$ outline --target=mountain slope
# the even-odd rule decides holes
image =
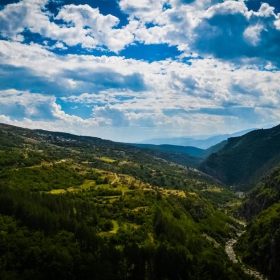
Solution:
[[[98,279],[102,280],[113,279],[151,279],[219,279],[232,280],[251,279],[235,264],[231,263],[224,250],[225,242],[236,235],[238,225],[234,220],[219,209],[226,203],[235,198],[232,193],[210,177],[198,171],[166,161],[138,148],[100,139],[63,133],[24,129],[0,125],[0,279],[72,279]]]
[[[209,174],[229,185],[237,185],[245,190],[249,188],[250,179],[254,178],[256,180],[260,178],[267,166],[272,167],[272,163],[275,164],[280,154],[280,125],[273,128],[257,130],[250,132],[240,137],[230,138],[224,148],[217,153],[211,155],[204,161],[200,167],[200,170]]]
[[[92,145],[104,153],[105,149],[107,152],[107,156],[112,156],[112,153],[117,153],[116,157],[120,156],[118,151],[126,151],[126,155],[133,155],[133,160],[136,159],[135,155],[139,153],[144,154],[149,157],[158,158],[171,162],[185,166],[196,168],[202,163],[202,159],[197,157],[191,156],[189,154],[180,152],[173,152],[172,149],[174,146],[170,147],[165,147],[165,145],[163,149],[152,149],[144,147],[139,147],[133,144],[128,144],[115,142],[94,137],[84,136],[79,136],[66,133],[56,132],[52,132],[40,130],[35,130],[37,134],[46,138],[50,141],[59,145],[73,145],[75,142],[75,145],[79,145],[79,143],[85,143],[89,146]],[[202,150],[193,147],[185,149],[194,153],[198,153]],[[175,145],[175,150],[178,148]]]
[[[193,147],[189,147],[170,145],[161,145],[141,144],[128,144],[134,146],[141,149],[142,151],[159,158],[161,158],[174,163],[189,167],[196,168],[203,162],[202,156],[201,158],[200,155],[204,150]]]
[[[268,208],[274,204],[280,201],[280,164],[271,170],[264,176],[262,178],[256,185],[247,195],[241,206],[239,207],[238,211],[238,215],[250,222],[260,213]]]
[[[211,154],[219,152],[220,150],[224,148],[224,147],[227,143],[227,140],[225,140],[205,150],[199,155],[200,157],[205,159],[211,155]]]
[[[267,173],[258,184],[247,196],[245,200],[240,207],[238,211],[239,216],[246,219],[249,222],[246,233],[242,235],[237,244],[236,248],[243,259],[243,261],[252,266],[256,267],[265,274],[272,280],[280,279],[280,269],[279,265],[280,261],[280,182],[280,165]]]
[[[188,155],[196,157],[200,156],[203,152],[205,150],[194,147],[188,146],[169,145],[167,144],[158,145],[148,144],[131,144],[134,146],[141,148],[145,148],[161,150],[171,152],[175,152],[188,154]]]

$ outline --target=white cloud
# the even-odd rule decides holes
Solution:
[[[111,50],[117,52],[133,41],[133,35],[127,30],[125,28],[121,29],[112,29],[119,24],[119,19],[111,15],[105,15],[100,14],[99,9],[94,9],[87,5],[65,5],[60,11],[56,17],[56,19],[63,20],[69,24],[73,24],[73,27],[68,28],[66,27],[61,27],[60,32],[55,36],[61,40],[61,33],[65,34],[63,38],[67,45],[74,45],[81,43],[84,48],[94,48],[99,45],[105,45]],[[68,30],[73,30],[76,34],[76,36],[70,32],[68,34]],[[55,38],[52,34],[50,37]]]
[[[63,42],[58,42],[53,45],[54,46],[48,47],[47,45],[47,49],[51,50],[56,49],[67,50],[68,49]]]
[[[278,31],[279,29],[280,31],[280,19],[279,19],[275,21],[274,20],[274,24]]]
[[[98,9],[94,9],[87,5],[67,5],[62,8],[56,17],[57,20],[63,20],[66,24],[58,25],[50,20],[51,15],[43,9],[48,0],[40,1],[24,0],[18,3],[7,5],[0,13],[0,30],[3,36],[19,41],[24,39],[18,34],[24,31],[24,29],[28,29],[32,32],[41,34],[42,36],[63,42],[69,46],[73,46],[80,44],[85,48],[96,48],[103,45],[107,47],[112,51],[117,52],[132,42],[134,38],[130,31],[125,28],[113,29],[119,24],[119,19],[111,15],[101,15]]]
[[[13,67],[12,69],[0,68],[2,76],[9,71],[23,69],[28,75],[26,81],[19,75],[18,84],[40,80],[53,86],[36,94],[12,87],[7,91],[3,84],[0,93],[0,121],[32,127],[68,131],[80,134],[88,134],[112,139],[116,133],[121,133],[115,140],[135,139],[143,133],[153,133],[162,136],[166,133],[179,136],[186,135],[190,131],[194,134],[227,132],[278,121],[280,104],[279,81],[280,77],[276,62],[264,60],[257,64],[254,58],[241,57],[238,53],[238,63],[214,58],[213,52],[203,58],[199,56],[199,49],[192,51],[193,43],[197,38],[196,27],[217,15],[228,16],[241,15],[245,23],[242,30],[237,34],[251,47],[257,47],[262,44],[263,34],[269,32],[274,26],[280,30],[279,17],[268,4],[263,4],[258,12],[249,11],[242,1],[227,1],[209,7],[211,1],[195,1],[188,5],[181,5],[178,0],[170,1],[172,8],[162,9],[163,1],[141,1],[123,0],[119,2],[121,9],[130,14],[130,22],[126,27],[118,28],[119,19],[110,15],[104,16],[98,10],[86,5],[69,5],[62,8],[56,18],[66,23],[59,25],[50,21],[50,16],[43,8],[46,2],[25,0],[16,4],[6,6],[0,13],[0,21],[2,34],[16,41],[0,41],[0,63]],[[104,45],[116,53],[135,40],[147,44],[168,43],[186,52],[179,59],[188,59],[188,64],[170,59],[150,63],[116,56],[100,56],[71,54],[62,56],[52,53],[47,44],[42,46],[34,43],[28,45],[21,43],[23,39],[19,34],[24,27],[58,41],[52,48],[65,48],[79,43],[85,48],[97,48]],[[92,109],[92,115],[86,119],[79,116],[80,105]],[[72,115],[58,103],[59,98],[71,108],[76,108],[77,115]],[[129,136],[127,131],[132,131],[136,135]]]
[[[144,22],[152,22],[159,16],[161,16],[162,11],[162,7],[165,1],[163,0],[144,0],[140,1],[130,0],[121,0],[119,3],[121,10],[129,15],[131,19],[137,18]]]
[[[274,7],[271,6],[267,3],[262,3],[260,8],[258,12],[256,13],[255,14],[261,17],[269,17],[273,16],[274,18],[275,14],[274,11]]]
[[[274,8],[265,3],[262,4],[258,12],[248,11],[244,1],[233,1],[229,0],[211,6],[212,1],[208,0],[200,1],[187,1],[188,5],[182,5],[182,1],[176,0],[169,0],[171,6],[167,9],[163,9],[163,5],[167,2],[163,0],[147,0],[143,1],[125,0],[120,0],[119,5],[123,12],[129,14],[129,24],[118,29],[119,19],[112,15],[102,15],[99,10],[93,8],[88,5],[67,5],[63,6],[56,17],[57,20],[62,20],[65,24],[57,24],[49,19],[53,16],[43,8],[48,0],[40,1],[24,0],[18,3],[7,5],[0,13],[0,24],[2,34],[16,41],[22,42],[23,38],[19,33],[26,28],[35,33],[38,33],[45,37],[60,41],[54,47],[60,47],[64,48],[63,43],[69,46],[75,46],[79,44],[86,49],[99,49],[105,47],[117,53],[128,45],[138,41],[147,44],[155,44],[166,43],[173,46],[177,46],[181,50],[187,53],[200,51],[196,49],[192,49],[197,38],[196,29],[204,19],[210,19],[218,15],[228,16],[231,15],[242,15],[248,20],[248,26],[244,33],[244,39],[252,46],[257,46],[261,39],[261,25],[265,30],[265,21],[269,19],[273,22],[274,26],[278,29],[279,15],[274,14]],[[218,27],[217,32],[221,31]],[[153,24],[147,27],[147,24]]]
[[[210,7],[205,13],[205,17],[207,18],[211,18],[215,15],[227,15],[232,14],[230,15],[239,14],[243,14],[249,16],[247,7],[246,6],[244,2],[232,1],[229,0],[222,3],[219,3]]]
[[[254,46],[257,46],[261,39],[260,37],[261,33],[264,28],[263,25],[255,24],[257,25],[250,26],[244,31],[243,35],[246,41],[250,44]]]
[[[19,43],[0,41],[0,56],[3,63],[13,65],[17,67],[25,67],[35,72],[37,78],[41,76],[51,79],[55,84],[64,86],[65,90],[63,95],[67,96],[71,88],[77,89],[82,88],[73,98],[84,100],[84,102],[94,102],[126,104],[135,110],[140,106],[152,107],[156,105],[167,109],[214,106],[219,107],[224,102],[232,102],[239,98],[249,97],[251,101],[255,99],[254,93],[260,92],[265,96],[278,89],[279,72],[263,72],[256,68],[249,69],[245,66],[238,69],[232,64],[213,59],[191,59],[189,65],[176,61],[169,60],[151,63],[118,57],[102,57],[69,55],[62,58],[47,51],[36,45],[27,46]],[[93,91],[91,84],[87,84],[89,79],[99,73],[99,77],[112,73],[111,78],[124,83],[124,77],[139,72],[148,88],[140,93],[130,89],[120,90],[116,88]],[[236,84],[247,93],[237,97],[231,91],[232,86]],[[82,68],[88,70],[81,76],[74,73],[80,73]],[[71,70],[71,75],[65,75],[65,71]],[[131,97],[123,103],[122,97]]]
[[[177,46],[179,50],[190,51],[188,46],[194,35],[192,31],[199,23],[204,13],[205,9],[209,4],[208,1],[195,1],[189,5],[182,5],[182,2],[177,0],[169,1],[170,5],[169,9],[164,9],[164,4],[168,4],[166,1],[150,0],[141,1],[127,0],[121,0],[119,4],[121,8],[125,13],[129,14],[130,22],[134,22],[133,29],[129,30],[135,34],[135,41],[139,41],[145,44],[155,44],[166,43],[172,46]]]
[[[66,114],[56,102],[56,96],[47,96],[40,94],[36,94],[28,92],[23,92],[15,90],[7,90],[5,91],[0,91],[0,121],[11,124],[27,126],[33,128],[39,128],[39,124],[43,124],[42,128],[51,128],[51,130],[64,127],[61,131],[66,131],[65,127],[74,128],[76,129],[80,126],[98,126],[97,120],[89,119],[85,120],[77,116],[70,115]],[[11,112],[16,110],[16,112]]]
[[[16,115],[20,118],[26,117],[38,119],[36,118],[52,119],[53,117],[51,111],[52,111],[55,100],[54,96],[46,96],[38,94],[32,94],[28,92],[21,92],[11,89],[12,90],[0,91],[0,114],[10,114],[14,113]]]
[[[146,138],[158,136],[162,137],[167,133],[171,135],[178,136],[200,134],[208,134],[238,130],[252,126],[252,122],[255,126],[263,123],[276,122],[279,117],[279,110],[273,109],[271,105],[275,106],[279,106],[279,94],[275,91],[273,96],[262,96],[258,100],[261,104],[255,104],[259,106],[267,106],[267,108],[256,107],[254,115],[258,119],[252,120],[243,118],[241,114],[236,116],[208,114],[203,112],[197,113],[196,111],[204,107],[199,104],[192,104],[193,107],[185,108],[182,103],[181,109],[187,109],[170,115],[164,111],[168,109],[166,105],[170,101],[174,106],[177,100],[164,97],[160,100],[155,99],[139,100],[137,108],[130,108],[129,104],[120,103],[102,106],[95,106],[93,109],[93,116],[87,119],[83,119],[77,116],[65,113],[57,103],[54,97],[48,97],[38,94],[34,94],[10,90],[0,92],[1,97],[0,102],[6,108],[15,104],[21,104],[26,109],[20,119],[11,118],[0,110],[0,121],[20,126],[32,128],[41,128],[50,130],[63,131],[79,134],[97,136],[122,141],[135,141]],[[46,119],[37,119],[35,112],[38,105],[47,105],[48,115],[53,116]],[[145,107],[149,102],[154,102],[153,106]],[[90,95],[83,94],[84,98],[89,98]],[[244,81],[237,80],[236,83],[244,83]],[[220,109],[214,106],[213,109]],[[170,109],[174,108],[170,105]]]

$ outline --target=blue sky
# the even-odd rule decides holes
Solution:
[[[209,0],[27,0],[18,1],[0,0],[0,122],[32,128],[41,128],[93,136],[120,141],[134,142],[157,137],[173,137],[227,133],[280,123],[280,2],[276,0],[241,0],[237,1]]]

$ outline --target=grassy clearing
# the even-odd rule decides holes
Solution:
[[[115,189],[117,190],[121,190],[123,194],[128,192],[132,192],[131,191],[128,186],[124,185],[117,185],[119,186]]]
[[[66,193],[66,190],[64,189],[55,189],[48,192],[51,194],[62,194]]]
[[[112,163],[116,162],[116,160],[110,158],[104,157],[102,157],[99,159],[105,162]]]
[[[48,193],[53,194],[59,194],[66,193],[66,191],[71,192],[78,192],[84,190],[89,190],[93,188],[95,189],[106,190],[117,190],[122,192],[122,194],[126,193],[131,191],[127,185],[122,185],[118,184],[115,186],[110,185],[112,184],[102,184],[96,185],[96,182],[93,180],[84,180],[83,184],[81,185],[77,188],[70,187],[66,189],[55,189],[48,192]],[[111,203],[120,197],[120,195],[117,195],[115,196],[104,196],[104,198],[107,198]]]
[[[114,190],[121,191],[123,195],[124,194],[127,193],[132,191],[132,189],[131,191],[127,185],[123,185],[117,184],[117,186],[113,186],[109,184],[103,184],[101,185],[96,185],[95,188],[110,190]]]
[[[78,192],[79,190],[79,189],[72,187],[71,187],[66,190],[69,192]]]
[[[108,233],[111,233],[116,234],[119,229],[119,225],[117,221],[116,220],[112,220],[112,221],[114,228]]]
[[[186,195],[184,191],[176,190],[165,190],[165,189],[161,191],[163,195],[167,196],[172,195],[178,196],[181,197],[186,197]]]
[[[41,142],[40,141],[30,138],[24,138],[24,142],[33,144],[37,144]]]
[[[198,196],[196,193],[192,192],[188,192],[188,195],[199,197]]]
[[[80,189],[89,190],[90,190],[91,187],[95,187],[95,181],[93,180],[85,180],[82,185],[79,186]]]
[[[36,169],[37,168],[47,167],[52,166],[56,164],[65,163],[69,160],[65,159],[61,159],[61,160],[53,162],[50,162],[44,161],[39,164],[27,167],[26,168]]]
[[[119,196],[103,196],[102,199],[103,197],[103,201],[107,202],[112,203],[119,199],[121,197]]]
[[[97,185],[96,184],[95,189],[108,189],[112,190],[113,188],[110,184],[99,184],[101,185]],[[118,190],[118,188],[114,188],[114,189]]]

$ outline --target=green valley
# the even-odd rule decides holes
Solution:
[[[232,263],[225,253],[226,241],[235,237],[241,227],[233,218],[225,214],[240,200],[221,183],[209,176],[193,168],[181,165],[156,156],[139,148],[91,137],[78,136],[62,133],[23,129],[1,124],[0,137],[0,248],[0,279],[9,279],[146,279],[251,279],[241,268],[239,264]]]
[[[51,278],[70,279],[263,279],[256,269],[270,279],[275,280],[279,278],[279,216],[280,191],[279,187],[280,169],[278,159],[278,127],[268,130],[254,131],[237,138],[232,138],[204,151],[190,147],[168,146],[159,147],[124,144],[96,138],[41,130],[32,130],[0,124],[0,279],[47,279]],[[228,184],[234,184],[234,190],[249,190],[241,200],[230,188]],[[194,157],[186,153],[190,151],[200,152]],[[246,229],[239,219],[246,220]],[[207,174],[195,168],[199,161],[201,170]]]

